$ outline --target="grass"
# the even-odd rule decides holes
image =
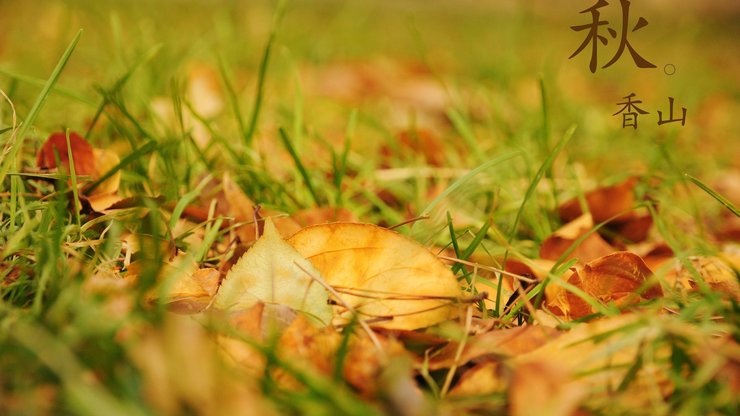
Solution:
[[[721,354],[706,354],[721,340],[740,341],[738,302],[718,296],[691,260],[698,255],[717,255],[729,246],[714,236],[728,210],[738,216],[737,204],[712,185],[719,176],[738,169],[740,120],[731,116],[738,105],[737,57],[726,57],[719,45],[736,43],[736,32],[714,13],[695,20],[644,8],[654,38],[671,40],[673,48],[662,48],[643,38],[635,38],[653,60],[673,63],[680,71],[672,77],[631,68],[627,59],[618,70],[591,75],[584,63],[566,59],[577,40],[567,27],[578,22],[578,10],[541,11],[538,6],[503,9],[482,5],[438,2],[412,7],[406,2],[310,2],[188,3],[142,1],[138,6],[80,0],[67,3],[18,2],[0,4],[0,88],[13,104],[0,105],[0,250],[0,414],[84,414],[235,413],[246,410],[297,414],[402,414],[402,403],[381,385],[373,399],[361,395],[341,377],[350,360],[350,328],[341,339],[337,363],[325,377],[283,358],[272,347],[244,338],[267,363],[261,378],[250,375],[212,351],[211,337],[223,330],[215,321],[184,322],[151,297],[160,273],[176,250],[186,250],[200,267],[217,267],[236,250],[234,224],[210,200],[225,172],[264,210],[289,214],[315,206],[343,207],[365,222],[393,226],[421,216],[426,218],[397,229],[432,248],[451,247],[457,257],[500,267],[508,259],[537,259],[541,242],[560,225],[556,205],[573,196],[584,202],[584,191],[634,175],[645,176],[656,237],[666,242],[700,289],[686,296],[669,291],[665,269],[656,273],[670,295],[645,306],[637,326],[615,330],[635,351],[610,392],[595,391],[581,408],[593,414],[641,413],[629,400],[646,372],[662,367],[676,389],[671,395],[652,397],[655,412],[666,414],[738,414],[736,391],[722,376],[725,366],[738,365]],[[82,132],[94,147],[112,149],[121,160],[85,188],[88,193],[121,172],[120,195],[130,197],[128,209],[95,214],[79,210],[78,174],[34,172],[36,152],[50,132]],[[564,286],[607,317],[619,312],[565,281],[570,249],[553,266],[547,279],[506,309],[501,274],[489,281],[495,308],[476,302],[482,316],[494,320],[497,329],[516,326],[528,302],[540,305],[547,284]],[[417,377],[425,406],[459,415],[509,412],[508,391],[465,396],[439,395],[447,372],[423,369]],[[634,89],[652,111],[636,131],[624,129],[613,114],[619,99]],[[670,95],[690,110],[686,127],[657,127],[650,119]],[[221,98],[221,109],[209,111],[206,97],[190,90],[199,67]],[[416,146],[401,142],[399,131],[428,130],[439,141]],[[474,269],[456,263],[452,269],[474,294]],[[121,283],[133,260],[141,268],[136,285]],[[280,371],[289,374],[303,389],[289,389],[278,381]],[[204,208],[206,219],[184,223],[194,205]],[[20,22],[32,15],[44,29],[30,33]],[[603,347],[613,333],[607,332],[594,341]],[[576,329],[580,322],[563,322],[561,328]],[[579,243],[605,225],[597,224]],[[655,336],[637,339],[643,329]]]

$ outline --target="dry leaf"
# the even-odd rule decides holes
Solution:
[[[622,212],[631,209],[635,204],[635,200],[633,190],[637,182],[637,177],[631,177],[620,184],[600,188],[586,193],[585,198],[591,215],[595,223],[601,223]],[[559,210],[560,216],[563,221],[570,222],[583,214],[578,199],[574,198],[562,204]]]
[[[474,360],[496,357],[502,359],[508,357],[520,355],[535,350],[555,338],[560,334],[557,330],[551,328],[539,326],[524,326],[506,329],[497,330],[469,337],[457,364],[461,365]],[[432,356],[427,364],[430,370],[436,370],[450,367],[454,365],[459,343],[451,342]]]
[[[507,385],[501,374],[501,368],[500,363],[493,361],[484,361],[463,373],[455,387],[450,391],[449,396],[456,396],[483,395],[504,391]]]
[[[156,329],[150,328],[144,332],[140,328],[125,344],[128,355],[141,374],[141,394],[157,414],[180,414],[192,412],[196,414],[211,415],[229,414],[270,415],[274,414],[262,396],[258,394],[254,385],[240,372],[224,366],[217,348],[211,337],[200,324],[189,317],[167,314],[161,326]]]
[[[592,229],[594,225],[592,220],[590,214],[583,214],[556,231],[543,242],[540,251],[540,258],[550,260],[558,260],[566,251],[570,249],[577,240]],[[600,234],[593,232],[576,246],[566,259],[577,258],[580,262],[585,263],[598,258],[610,254],[616,250],[598,235]]]
[[[278,356],[305,370],[311,369],[325,375],[331,375],[335,364],[336,354],[342,339],[341,335],[330,327],[321,330],[310,323],[302,314],[284,331],[279,340],[277,351]],[[277,369],[273,375],[276,381],[284,388],[296,389],[300,388],[300,383],[284,371]]]
[[[214,306],[223,310],[231,310],[248,309],[259,301],[269,304],[281,304],[306,313],[326,325],[331,321],[332,311],[328,303],[328,295],[325,289],[315,281],[307,272],[314,276],[322,276],[316,268],[289,244],[282,239],[272,221],[268,218],[265,223],[264,234],[231,269],[224,280],[214,300]]]
[[[577,380],[593,394],[604,394],[606,400],[610,400],[610,392],[623,381],[633,365],[638,353],[643,346],[651,343],[661,336],[661,328],[669,324],[662,317],[653,315],[644,318],[633,314],[624,314],[615,317],[605,318],[579,324],[552,341],[547,343],[540,348],[513,358],[509,363],[516,369],[524,367],[534,368],[551,364],[557,367],[557,371],[542,368],[543,376],[548,375],[561,383],[567,383]],[[670,349],[667,344],[663,344],[654,350],[655,362],[643,364],[635,378],[623,396],[632,408],[649,405],[653,396],[654,389],[658,388],[660,394],[669,394],[671,386],[666,373],[661,370],[658,363],[667,361],[670,355]],[[536,400],[532,395],[539,391],[536,385],[539,381],[530,378],[528,381],[535,384],[529,388],[530,400]],[[510,397],[513,405],[514,397]]]
[[[225,356],[245,369],[250,376],[259,377],[264,371],[264,367],[266,363],[266,359],[262,353],[243,340],[236,337],[220,334],[216,337],[216,343],[221,347],[221,351]],[[263,320],[265,307],[264,303],[259,302],[248,309],[235,311],[228,316],[228,320],[232,327],[238,335],[257,342],[263,342],[265,339]]]
[[[532,415],[553,416],[564,416],[575,415],[581,401],[587,396],[587,391],[584,385],[574,380],[568,373],[569,368],[563,364],[553,360],[545,359],[541,360],[528,362],[517,367],[514,372],[509,390],[510,416],[528,416]]]
[[[699,274],[705,283],[713,290],[730,295],[735,300],[740,301],[740,284],[734,271],[720,258],[708,256],[694,256],[689,258],[692,265]],[[666,277],[679,285],[681,289],[692,291],[698,290],[699,286],[693,274],[676,259],[675,262],[676,267],[674,273],[669,273]]]
[[[454,302],[461,297],[461,291],[456,279],[448,267],[429,251],[418,243],[393,231],[370,224],[344,223],[334,223],[305,228],[288,240],[299,253],[311,261],[328,283],[342,293],[342,299],[353,307],[365,318],[379,318],[384,319],[372,325],[393,329],[415,329],[430,326],[457,316],[458,310]],[[343,310],[335,314],[345,320],[351,318],[351,311]]]
[[[303,315],[299,315],[281,335],[277,351],[280,357],[305,369],[311,369],[327,376],[331,375],[337,363],[337,351],[342,341],[343,335],[338,333],[333,327],[315,328]],[[405,355],[406,351],[399,342],[381,335],[376,335],[386,356],[379,354],[376,346],[364,333],[350,334],[347,354],[344,359],[343,376],[346,381],[364,395],[369,396],[376,394],[376,390],[380,388],[378,378],[387,364],[384,357],[397,358]],[[290,376],[278,370],[275,377],[284,387],[299,388],[299,383]]]
[[[96,180],[105,174],[120,163],[120,159],[114,151],[107,149],[93,149],[95,161],[95,172],[92,179]],[[93,196],[109,194],[113,194],[117,192],[120,185],[121,171],[119,170],[110,177],[101,183],[100,185],[90,192],[84,192],[89,196]]]
[[[170,291],[168,302],[168,308],[172,311],[182,313],[189,313],[200,312],[208,305],[218,289],[220,274],[218,270],[211,268],[206,268],[197,270],[188,277],[181,278],[176,281]]]
[[[37,158],[36,162],[39,168],[44,169],[52,169],[57,168],[57,156],[64,168],[65,172],[69,173],[70,169],[69,156],[66,137],[66,133],[62,132],[58,132],[50,135],[37,154]],[[92,176],[96,174],[96,169],[94,153],[92,146],[78,134],[70,131],[69,136],[71,153],[74,161],[76,175]]]
[[[652,217],[644,208],[640,211],[631,210],[636,204],[634,189],[638,182],[638,178],[631,177],[625,181],[616,185],[601,188],[585,193],[586,202],[594,223],[600,223],[610,220],[606,228],[612,236],[616,235],[629,242],[640,242],[646,238],[652,225]],[[574,220],[583,214],[579,200],[575,198],[562,204],[559,209],[560,218],[564,221],[569,222]]]
[[[613,301],[618,305],[623,306],[635,303],[642,299],[651,299],[662,295],[662,290],[659,285],[654,284],[647,288],[642,287],[653,274],[641,258],[635,254],[628,252],[616,252],[590,262],[575,270],[567,280],[571,284],[579,288],[602,303]],[[579,318],[595,312],[590,305],[574,293],[566,292],[567,304],[563,312],[573,318]],[[637,291],[641,289],[645,290],[641,294]]]

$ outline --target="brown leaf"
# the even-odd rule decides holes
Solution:
[[[520,355],[534,350],[560,335],[556,329],[538,326],[523,326],[492,331],[469,337],[457,364],[461,365],[471,361],[492,357],[502,358]],[[435,370],[451,367],[455,362],[458,347],[458,343],[452,341],[432,356],[428,363],[428,369]]]
[[[644,317],[633,314],[623,314],[613,317],[598,319],[576,325],[571,329],[538,349],[514,358],[509,364],[516,369],[525,366],[531,369],[539,368],[546,380],[540,381],[527,377],[523,381],[531,382],[529,400],[536,401],[541,393],[549,389],[544,386],[537,386],[541,382],[549,382],[555,380],[557,384],[570,383],[576,381],[583,384],[592,394],[603,395],[606,401],[614,398],[610,392],[623,381],[633,366],[638,353],[647,345],[653,344],[663,334],[656,328],[663,328],[669,325],[666,317],[651,315]],[[628,402],[627,406],[632,409],[650,405],[656,386],[664,394],[669,393],[671,385],[664,367],[658,362],[668,362],[670,355],[669,343],[660,343],[652,352],[656,362],[645,362],[621,399]],[[521,400],[525,399],[524,386],[520,386]],[[541,367],[553,365],[551,369]],[[548,397],[554,401],[558,397]],[[513,404],[514,398],[510,395]]]
[[[62,164],[65,172],[69,173],[70,169],[69,156],[65,132],[57,132],[50,135],[37,154],[37,158],[36,162],[39,168],[44,169],[52,169],[57,168],[57,157]],[[69,136],[71,153],[74,161],[76,175],[92,176],[96,174],[96,169],[94,152],[92,146],[78,134],[74,132],[70,132]]]
[[[316,371],[327,376],[331,375],[337,363],[337,351],[344,337],[331,327],[319,328],[312,325],[303,315],[299,315],[283,333],[280,338],[277,351],[278,356],[302,368]],[[379,354],[375,344],[364,333],[350,334],[347,354],[344,362],[343,375],[346,381],[365,395],[370,396],[374,395],[379,387],[377,379],[388,363],[384,360],[383,355]],[[406,352],[402,345],[397,341],[380,335],[376,335],[386,356],[391,358],[404,356]],[[300,387],[299,383],[290,376],[281,371],[276,371],[276,378],[284,387],[293,388]]]
[[[735,273],[730,266],[721,259],[717,257],[709,256],[694,256],[689,258],[692,266],[699,274],[704,283],[709,286],[712,290],[726,294],[737,301],[740,301],[740,284]],[[700,286],[693,274],[677,260],[675,260],[676,265],[675,272],[669,273],[666,277],[674,281],[678,284],[680,289],[691,291],[698,291]]]
[[[633,190],[638,181],[636,177],[630,177],[629,179],[616,185],[604,187],[586,193],[585,198],[590,212],[595,223],[601,223],[618,214],[631,208],[635,205],[635,201]],[[560,216],[563,221],[570,222],[583,214],[580,204],[576,197],[562,204],[559,210]]]
[[[575,219],[562,227],[545,240],[540,248],[540,257],[549,260],[559,260],[562,255],[573,246],[576,241],[592,229],[594,225],[589,214],[583,214],[579,218]],[[610,245],[597,233],[593,232],[576,246],[566,259],[578,258],[579,262],[585,263],[609,254],[616,250]]]
[[[637,203],[634,193],[634,189],[638,182],[638,177],[631,177],[625,181],[616,185],[600,188],[586,193],[585,197],[588,208],[595,224],[610,220],[603,234],[611,241],[611,237],[616,236],[628,242],[640,242],[646,238],[653,222],[651,215],[644,208],[641,212],[632,210]],[[583,214],[578,198],[574,198],[560,205],[559,212],[562,221],[571,222]]]
[[[333,223],[305,228],[288,240],[300,254],[311,261],[328,283],[340,291],[343,300],[353,307],[363,316],[384,319],[372,325],[394,329],[415,329],[430,326],[457,316],[458,310],[454,303],[462,294],[456,278],[445,264],[419,243],[390,230],[369,224],[347,223]],[[344,320],[351,317],[352,311],[336,308],[334,316]]]
[[[643,299],[650,299],[662,296],[662,289],[656,283],[646,289],[642,286],[651,278],[652,273],[641,258],[635,254],[628,252],[617,252],[587,263],[581,268],[576,269],[566,281],[581,289],[586,293],[601,302],[606,303],[613,301],[619,305],[624,306],[635,303]],[[563,312],[574,318],[579,318],[595,312],[590,305],[574,293],[567,292],[566,295],[568,311]],[[641,289],[645,290],[641,294],[637,291]]]

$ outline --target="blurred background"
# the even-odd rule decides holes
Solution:
[[[489,150],[499,141],[526,143],[542,125],[540,79],[546,87],[550,131],[555,138],[573,123],[579,126],[572,150],[588,168],[590,157],[600,155],[592,174],[608,176],[616,172],[645,170],[646,158],[656,141],[692,151],[685,163],[712,172],[740,165],[740,116],[740,2],[730,0],[700,1],[643,0],[630,2],[630,26],[643,16],[648,25],[627,35],[635,50],[658,67],[654,69],[636,68],[627,52],[610,68],[588,71],[590,46],[573,59],[567,59],[583,41],[587,31],[575,32],[569,27],[589,23],[590,15],[582,12],[597,1],[380,1],[364,2],[313,0],[288,2],[277,35],[266,83],[265,124],[273,126],[292,115],[297,88],[303,99],[304,123],[326,136],[343,133],[350,110],[357,107],[376,118],[384,128],[418,125],[443,130],[448,107],[457,108],[475,123],[476,136]],[[126,92],[132,108],[143,107],[168,94],[174,82],[185,82],[196,71],[215,72],[213,84],[219,84],[217,70],[219,58],[224,62],[245,111],[249,111],[259,65],[276,9],[275,1],[0,1],[0,88],[9,92],[21,116],[26,113],[39,87],[30,81],[45,79],[77,29],[84,28],[83,37],[58,85],[76,94],[55,94],[43,114],[43,129],[84,125],[99,99],[95,88],[110,85],[140,58],[158,47],[155,54],[132,78]],[[649,114],[639,117],[639,129],[623,128],[618,103],[631,92]],[[676,115],[684,106],[688,113],[686,124],[657,125],[657,110],[668,112],[668,97],[674,97]],[[612,29],[620,32],[620,1],[614,0],[600,10]],[[613,56],[617,42],[603,29],[610,42],[599,47],[600,66]],[[383,133],[364,124],[368,140]],[[0,121],[9,124],[7,108]],[[604,156],[604,145],[613,149]],[[667,76],[667,66],[676,73]]]

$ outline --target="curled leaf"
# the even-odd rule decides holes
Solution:
[[[631,177],[625,181],[615,185],[600,188],[586,193],[585,198],[594,223],[608,222],[604,236],[610,240],[617,237],[628,242],[639,242],[646,239],[653,222],[652,217],[644,208],[640,210],[633,210],[637,202],[634,191],[639,178]],[[561,219],[568,222],[573,221],[584,213],[578,200],[574,198],[562,204],[559,209]]]
[[[362,318],[377,319],[372,325],[392,329],[415,329],[433,325],[456,316],[458,311],[454,303],[462,294],[456,279],[449,268],[427,249],[416,242],[393,231],[370,224],[346,223],[332,223],[305,228],[287,240],[299,253],[311,261],[328,283],[340,292],[344,301],[358,311]],[[340,310],[335,315],[343,319],[350,319],[352,311]]]
[[[606,303],[613,301],[620,306],[624,306],[635,303],[642,299],[651,299],[662,295],[662,289],[656,284],[644,287],[647,282],[651,277],[652,273],[640,256],[629,252],[616,252],[590,262],[572,273],[567,282],[581,289],[590,296],[601,302]],[[579,318],[595,312],[585,300],[573,293],[567,291],[566,296],[570,317]]]

